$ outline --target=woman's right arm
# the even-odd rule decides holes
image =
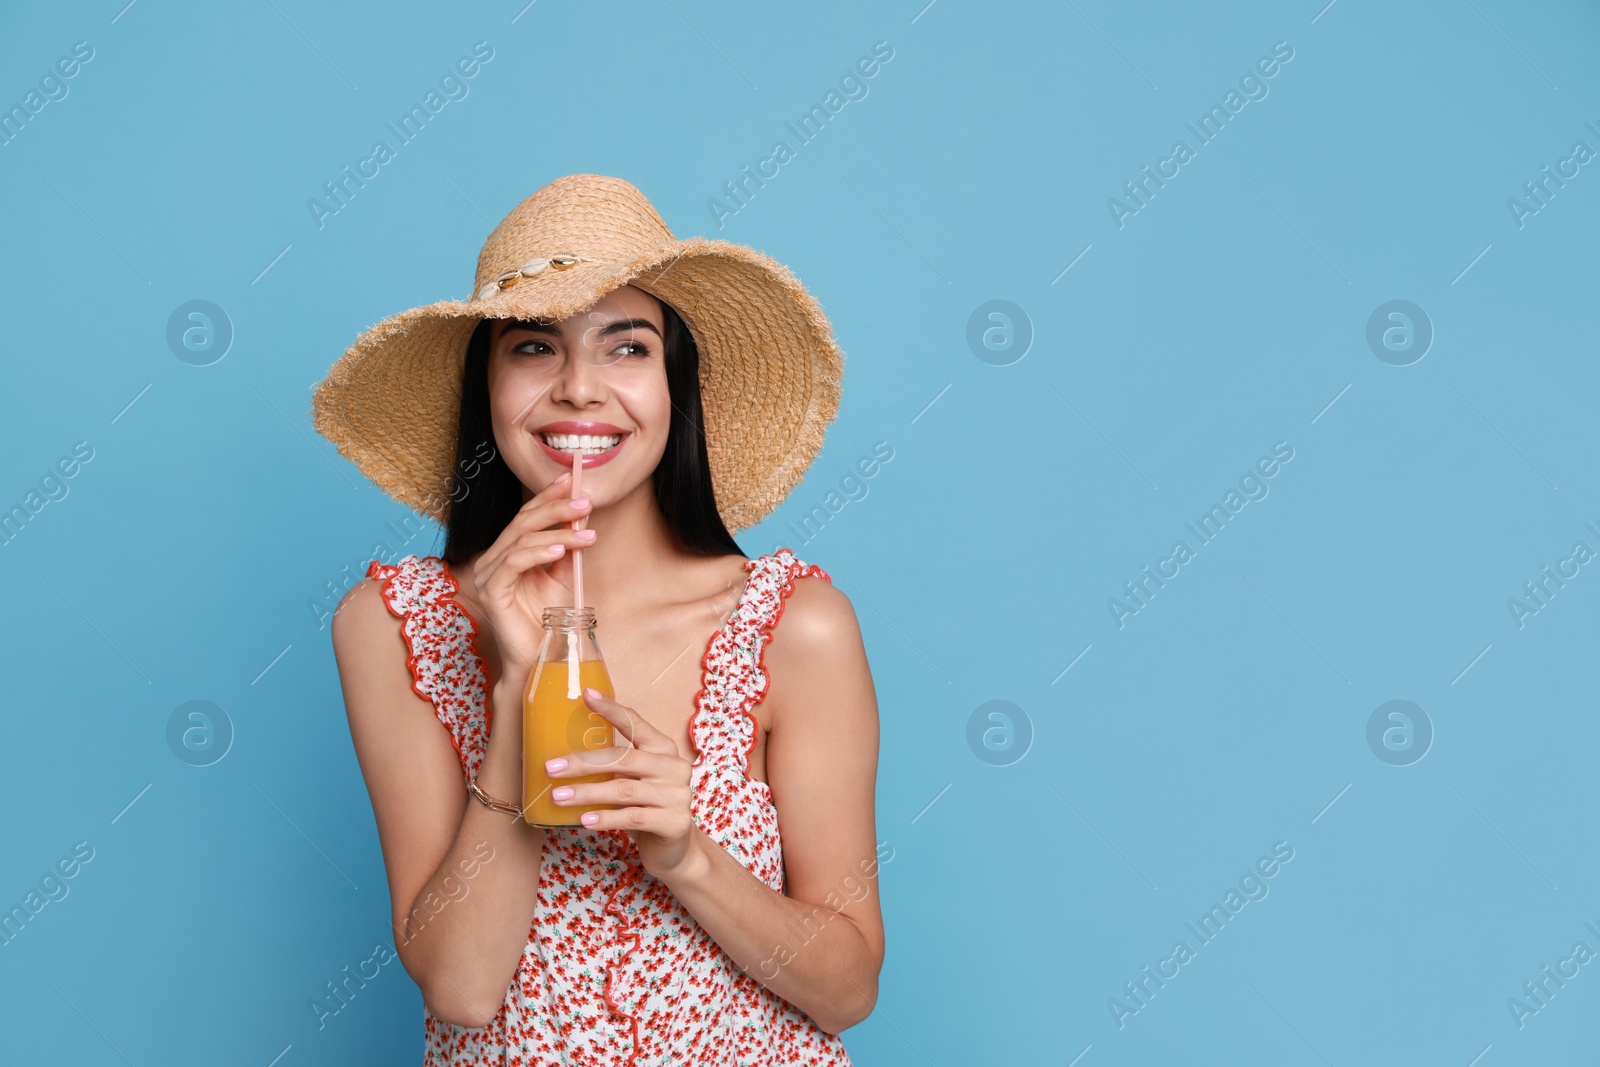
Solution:
[[[363,579],[346,594],[332,622],[332,636],[353,744],[370,795],[389,883],[397,952],[435,1018],[460,1026],[479,1027],[492,1022],[516,973],[536,907],[544,831],[473,800],[466,791],[458,755],[432,704],[414,691],[399,620],[389,612],[376,579]],[[521,692],[525,675],[498,681],[491,696],[495,725],[476,780],[490,796],[521,803]]]

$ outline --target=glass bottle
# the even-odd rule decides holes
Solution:
[[[552,787],[609,781],[614,775],[606,773],[551,778],[544,770],[547,759],[570,756],[573,752],[608,748],[615,743],[614,727],[583,700],[582,691],[588,686],[611,698],[615,694],[595,637],[595,613],[592,608],[552,607],[543,612],[544,637],[523,699],[523,819],[530,824],[548,828],[579,828],[583,812],[612,809],[614,804],[559,805],[549,797]]]

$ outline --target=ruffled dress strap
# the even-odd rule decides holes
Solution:
[[[831,582],[831,577],[819,566],[806,564],[785,547],[745,563],[749,576],[737,607],[725,625],[712,637],[702,661],[703,677],[690,723],[691,738],[698,754],[694,765],[748,773],[748,754],[755,744],[758,725],[751,710],[765,695],[769,686],[763,653],[782,615],[787,599],[799,578],[814,575]]]
[[[475,777],[482,760],[490,725],[488,695],[491,689],[486,662],[478,646],[476,629],[468,613],[455,601],[458,585],[440,557],[408,555],[391,566],[374,559],[365,575],[382,583],[382,598],[392,614],[401,619],[415,693],[430,701],[456,749],[465,780]]]

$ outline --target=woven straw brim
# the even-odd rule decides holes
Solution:
[[[586,310],[615,288],[629,283],[665,301],[680,314],[696,340],[708,454],[718,512],[731,533],[755,525],[783,501],[821,449],[827,427],[839,408],[843,358],[822,308],[785,266],[760,251],[725,241],[696,237],[674,242],[622,263],[587,263],[525,279],[485,299],[443,301],[398,313],[371,327],[337,360],[312,395],[314,428],[390,496],[442,524],[448,522],[457,445],[462,373],[467,341],[481,318],[561,319]]]

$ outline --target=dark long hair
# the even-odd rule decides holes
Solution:
[[[672,306],[658,300],[663,311],[665,367],[672,414],[664,453],[652,476],[655,499],[667,526],[683,549],[701,555],[744,554],[725,526],[716,507],[703,425],[698,348],[686,324]],[[463,370],[458,440],[443,558],[448,564],[463,564],[493,543],[523,504],[523,486],[494,445],[487,377],[492,319],[479,322],[468,342]]]

